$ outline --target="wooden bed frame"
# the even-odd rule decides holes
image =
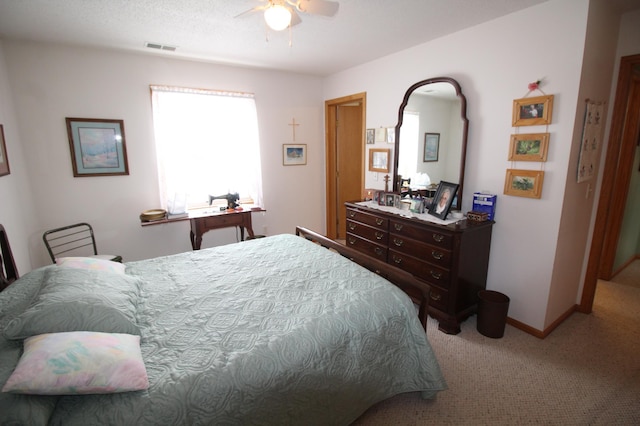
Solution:
[[[428,305],[430,288],[427,284],[417,280],[413,275],[392,265],[366,255],[310,230],[303,227],[296,227],[296,235],[301,236],[326,248],[336,251],[341,255],[353,261],[388,280],[410,295],[418,293],[422,296],[418,299],[412,298],[419,306],[419,310],[418,315],[421,323],[426,332],[428,312]]]
[[[19,277],[6,232],[3,226],[0,223],[0,291],[4,290],[7,287]]]

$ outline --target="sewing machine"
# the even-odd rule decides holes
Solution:
[[[237,201],[239,200],[239,194],[237,193],[228,193],[228,194],[216,196],[209,195],[209,205],[212,205],[213,201],[213,200],[220,199],[226,199],[227,201],[227,209],[234,209],[239,206],[238,205]]]

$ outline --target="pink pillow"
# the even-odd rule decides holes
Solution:
[[[139,336],[125,334],[78,331],[72,332],[43,334],[26,338],[24,344],[24,352],[12,374],[2,389],[3,392],[44,395],[63,395],[115,393],[147,389],[149,385],[146,370],[141,356]]]

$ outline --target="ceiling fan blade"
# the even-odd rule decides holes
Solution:
[[[300,16],[295,9],[291,9],[291,19],[290,26],[292,27],[301,23],[302,21]]]
[[[334,16],[337,12],[339,8],[339,3],[333,1],[325,0],[298,0],[296,5],[297,11],[304,13],[319,15],[330,17]]]
[[[265,10],[268,6],[269,5],[264,5],[266,6],[257,6],[248,10],[245,11],[235,16],[234,18],[238,18],[251,13]]]

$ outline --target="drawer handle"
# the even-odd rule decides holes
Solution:
[[[430,273],[430,274],[434,279],[439,280],[442,278],[442,273],[440,273],[436,271],[431,270]]]
[[[402,260],[402,258],[394,255],[393,258],[394,263],[399,264],[401,264]]]
[[[350,245],[354,245],[356,243],[356,239],[352,237],[351,236],[348,240],[348,242]]]
[[[348,225],[350,230],[352,230],[352,231],[356,229],[356,225],[352,223],[348,223],[350,224]]]
[[[350,218],[354,218],[356,216],[356,212],[352,211],[348,211],[348,214]]]
[[[376,218],[375,222],[376,222],[377,225],[382,225],[384,221],[384,220],[380,218]]]
[[[394,226],[397,231],[401,231],[403,228],[403,224],[397,223],[395,223]]]
[[[376,231],[375,236],[377,240],[382,240],[384,236],[384,233],[380,232],[381,231]]]
[[[383,250],[379,247],[375,247],[374,251],[378,256],[379,254],[379,256],[383,254]]]
[[[445,253],[439,252],[441,251],[432,250],[432,256],[434,259],[441,260],[443,258],[444,254]]]
[[[442,242],[444,238],[445,237],[441,234],[438,234],[434,233],[433,235],[432,233],[432,238],[437,242]]]
[[[403,241],[402,239],[394,238],[394,240],[393,240],[395,245],[399,247],[401,247],[403,245]]]
[[[430,298],[435,301],[439,301],[441,299],[441,295],[439,294],[430,293]]]

